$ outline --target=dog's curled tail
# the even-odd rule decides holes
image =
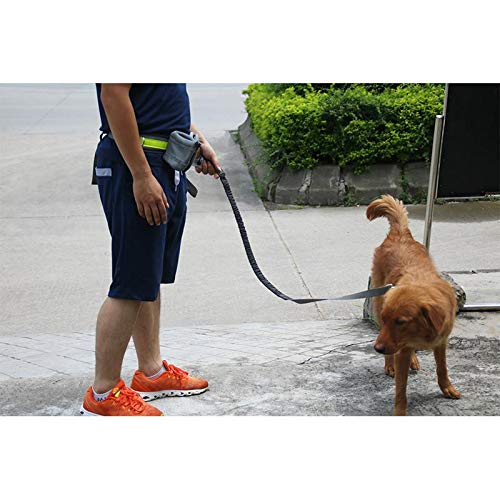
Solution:
[[[389,221],[390,226],[392,230],[400,231],[408,228],[408,216],[407,211],[402,202],[389,195],[382,195],[381,198],[375,200],[367,207],[366,214],[367,217],[370,221],[380,217],[386,217]]]

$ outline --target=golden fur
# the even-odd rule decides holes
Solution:
[[[450,398],[459,398],[460,394],[453,386],[448,377],[446,362],[446,351],[448,339],[453,327],[456,309],[456,298],[452,287],[440,277],[425,247],[414,239],[408,226],[408,218],[406,210],[401,202],[388,195],[384,195],[367,206],[366,216],[370,220],[386,216],[390,225],[390,230],[385,240],[374,252],[372,271],[372,287],[378,287],[390,283],[397,285],[383,296],[374,298],[373,306],[375,317],[381,329],[374,346],[376,351],[385,355],[385,373],[396,378],[395,415],[406,415],[406,388],[409,369],[419,370],[419,365],[415,350],[433,350],[436,363],[438,383],[444,395]]]

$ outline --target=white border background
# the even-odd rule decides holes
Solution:
[[[266,82],[498,82],[498,20],[493,2],[420,0],[416,3],[389,0],[336,2],[318,1],[165,1],[132,2],[121,0],[74,2],[49,0],[3,3],[0,24],[0,83],[121,81]],[[154,497],[255,499],[390,498],[490,498],[497,488],[499,437],[499,418],[411,418],[219,417],[146,419],[4,418],[0,418],[0,465],[3,498],[139,498]]]
[[[492,0],[463,1],[421,0],[416,1],[384,0],[321,1],[317,0],[212,0],[168,1],[92,0],[81,1],[47,0],[12,1],[3,3],[0,25],[0,39],[2,50],[0,82],[29,82],[150,81],[179,81],[211,83],[311,81],[317,82],[498,82],[498,17]]]

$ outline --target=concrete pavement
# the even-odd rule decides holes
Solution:
[[[228,325],[200,328],[179,328],[174,332],[162,332],[162,353],[184,359],[169,358],[194,373],[207,377],[210,382],[210,391],[198,396],[157,400],[153,404],[169,415],[391,415],[394,398],[394,380],[383,373],[383,357],[373,350],[374,330],[370,324],[361,320],[327,320],[300,322]],[[437,384],[432,352],[419,353],[421,371],[410,375],[408,386],[408,415],[500,415],[500,346],[497,323],[490,315],[462,315],[459,320],[448,351],[448,366],[451,379],[462,395],[461,400],[449,400],[442,397]],[[17,337],[7,341],[18,343],[7,345],[7,351],[23,360],[4,365],[23,378],[0,378],[1,415],[77,415],[82,396],[91,381],[92,335],[68,336],[58,339],[54,336],[42,336],[31,339]],[[129,349],[125,360],[124,379],[129,382],[135,365],[133,349]],[[21,367],[20,362],[30,363],[29,368]]]
[[[82,393],[81,389],[92,377],[94,320],[110,281],[110,241],[95,187],[89,186],[93,153],[98,135],[98,118],[93,85],[0,85],[1,208],[0,267],[2,274],[0,324],[0,374],[1,414],[69,414],[76,408]],[[365,374],[382,362],[369,346],[375,332],[361,320],[362,301],[299,306],[280,301],[258,284],[247,263],[233,217],[219,182],[191,172],[190,177],[200,190],[199,198],[189,201],[189,213],[176,286],[163,286],[162,347],[166,359],[200,370],[212,380],[212,390],[202,398],[161,402],[169,414],[248,413],[366,414],[372,411],[385,414],[390,406],[344,407],[340,402],[362,397],[357,385],[349,388],[348,380],[368,381]],[[362,290],[366,285],[373,248],[381,242],[386,232],[386,221],[367,222],[363,207],[333,208],[308,208],[264,206],[255,193],[240,151],[227,132],[244,120],[241,85],[190,85],[194,122],[205,132],[219,154],[243,214],[258,262],[269,279],[291,296],[330,295]],[[491,201],[436,206],[431,252],[441,270],[499,269],[500,205]],[[486,387],[498,378],[496,338],[499,324],[498,313],[470,315],[459,319],[455,334],[479,343],[454,352],[465,384],[474,351],[485,367],[473,379]],[[500,276],[500,272],[453,275],[465,288],[471,301],[500,301]],[[424,206],[409,207],[411,226],[416,237],[422,238]],[[474,397],[456,407],[458,412],[483,414],[482,398]],[[319,382],[308,403],[300,410],[298,402],[311,387],[299,385],[300,376]],[[40,387],[39,401],[23,400],[15,395],[31,387]],[[484,412],[498,412],[498,393],[493,391]],[[125,366],[129,374],[134,365],[133,347],[128,351]],[[440,407],[426,407],[432,414],[447,412]],[[369,371],[365,373],[349,359],[356,360]],[[421,393],[428,396],[430,386],[423,385]],[[240,405],[239,399],[254,402]],[[328,399],[333,404],[321,406]]]

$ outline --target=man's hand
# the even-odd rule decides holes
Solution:
[[[203,158],[201,165],[197,165],[195,168],[198,173],[208,174],[213,176],[217,179],[219,177],[217,173],[220,169],[220,167],[216,153],[208,142],[205,139],[201,144],[200,148],[201,150],[201,155]]]
[[[167,222],[167,214],[166,210],[169,205],[164,191],[152,173],[140,141],[140,137],[135,114],[130,97],[131,84],[102,84],[101,93],[101,99],[116,143],[133,177],[133,192],[139,214],[151,225],[159,225]]]
[[[133,191],[138,210],[141,217],[146,218],[148,222],[151,226],[155,224],[158,225],[167,223],[167,209],[169,206],[166,196],[161,186],[152,173],[146,175],[134,178],[133,185]]]

